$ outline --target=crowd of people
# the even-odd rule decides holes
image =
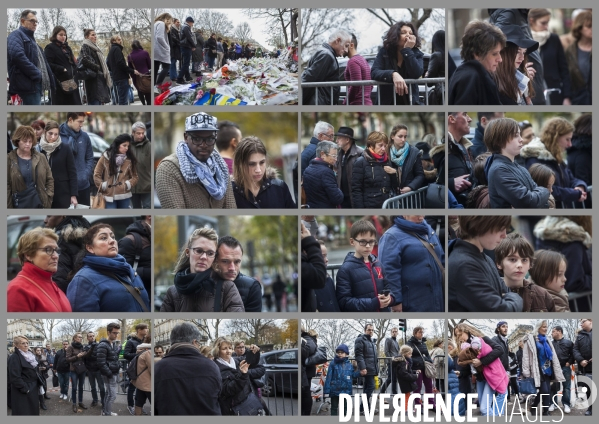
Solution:
[[[86,332],[87,344],[83,344],[83,334],[78,332],[72,336],[72,341],[62,340],[62,348],[57,351],[48,343],[45,348],[40,347],[30,348],[28,337],[20,335],[13,338],[14,352],[9,352],[8,363],[8,406],[11,410],[11,415],[40,415],[40,409],[47,410],[46,400],[52,399],[48,394],[48,381],[52,372],[52,385],[60,389],[60,399],[71,401],[73,413],[96,407],[100,403],[102,416],[117,416],[112,410],[117,393],[120,372],[135,376],[130,380],[127,390],[128,411],[132,415],[148,415],[143,409],[146,400],[151,403],[152,372],[151,337],[147,323],[136,324],[135,331],[123,346],[119,338],[121,325],[113,322],[106,325],[107,337],[96,342],[97,334],[92,331]],[[83,403],[83,390],[86,377],[90,385],[92,402],[89,407]],[[73,388],[69,395],[69,384]],[[122,353],[124,361],[119,360]]]
[[[373,131],[366,137],[364,149],[357,146],[353,128],[341,126],[336,133],[332,124],[320,120],[314,127],[312,138],[301,154],[301,188],[303,208],[367,208],[380,209],[388,199],[416,191],[432,183],[443,182],[445,175],[439,172],[445,161],[445,150],[443,145],[433,146],[426,141],[418,142],[412,145],[408,141],[408,127],[402,124],[394,125],[389,134],[379,131]]]
[[[202,335],[196,326],[187,321],[174,326],[170,334],[170,346],[164,354],[162,346],[156,346],[154,383],[155,391],[155,415],[207,415],[214,416],[225,415],[262,416],[271,414],[262,397],[260,389],[264,386],[265,366],[260,363],[260,348],[253,344],[246,346],[243,340],[234,341],[227,337],[218,337],[212,344],[201,345]]]
[[[573,123],[562,117],[556,116],[546,119],[538,134],[530,122],[505,118],[504,112],[478,112],[478,121],[473,139],[466,138],[471,132],[470,124],[472,120],[466,112],[451,112],[448,116],[448,186],[451,198],[455,197],[455,202],[450,202],[448,207],[519,209],[591,208],[590,186],[592,188],[592,114],[581,114]]]
[[[52,120],[47,121],[37,120],[31,124],[18,127],[9,137],[7,160],[7,207],[17,209],[71,209],[80,207],[102,207],[108,209],[151,208],[151,144],[147,137],[145,124],[139,121],[132,124],[131,132],[118,135],[96,163],[89,134],[82,130],[86,117],[85,112],[68,112],[66,122],[61,124]],[[100,206],[92,201],[90,180],[94,181],[97,191],[96,197],[104,199]]]
[[[449,105],[544,105],[548,104],[571,105],[590,105],[592,100],[592,11],[588,9],[575,9],[572,16],[571,32],[560,37],[549,30],[550,10],[543,8],[529,9],[488,9],[489,21],[476,20],[467,24],[461,40],[460,53],[463,62],[449,76]],[[455,63],[450,68],[455,68]]]
[[[126,236],[117,241],[110,225],[99,222],[92,225],[82,216],[48,216],[45,221],[46,228],[37,227],[28,231],[19,238],[16,251],[22,269],[7,287],[7,312],[149,312],[151,287],[151,216],[144,216],[127,227]]]
[[[175,152],[161,160],[156,170],[156,192],[162,208],[197,209],[295,209],[297,206],[286,183],[277,177],[277,170],[267,165],[268,161],[266,147],[258,137],[250,136],[242,137],[239,126],[229,121],[217,122],[217,118],[206,113],[200,112],[186,117],[185,124],[184,140],[178,143]]]
[[[592,319],[580,319],[580,328],[574,342],[565,337],[563,328],[558,325],[551,328],[551,339],[547,320],[538,321],[533,331],[517,336],[517,346],[511,346],[507,321],[500,321],[496,323],[495,336],[491,338],[475,327],[466,323],[459,323],[454,330],[453,339],[448,342],[448,364],[449,393],[455,396],[460,393],[468,394],[477,393],[480,414],[484,416],[502,416],[509,415],[508,403],[513,395],[515,402],[525,403],[524,409],[530,408],[530,413],[535,416],[549,416],[557,408],[569,415],[575,406],[575,400],[570,397],[571,378],[573,372],[590,377],[592,373]],[[466,410],[465,401],[461,399],[456,415],[464,416]],[[590,402],[585,415],[592,416],[592,406]],[[528,381],[528,388],[523,384]],[[561,400],[558,394],[561,390]]]
[[[351,224],[349,243],[354,249],[346,255],[335,275],[335,281],[327,274],[328,256],[324,241],[315,239],[302,221],[301,237],[302,253],[302,312],[395,312],[444,312],[444,272],[445,255],[439,237],[423,216],[405,216],[391,217],[380,238],[376,228],[370,220],[360,220]]]
[[[132,102],[131,80],[137,90],[142,104],[150,104],[149,84],[142,85],[142,80],[149,78],[151,63],[149,53],[145,51],[138,40],[132,41],[131,47],[132,53],[125,58],[123,54],[123,41],[120,35],[113,35],[110,40],[110,46],[106,54],[98,43],[96,30],[89,28],[83,30],[84,40],[77,58],[68,43],[68,36],[66,28],[60,25],[53,28],[49,42],[44,49],[36,43],[35,34],[39,21],[35,10],[26,9],[21,12],[19,28],[8,35],[7,45],[9,86],[8,91],[12,98],[13,104],[34,105],[48,104],[55,105],[102,105],[110,103],[121,105],[127,105]],[[84,82],[83,99],[80,90],[80,82]]]
[[[592,228],[590,216],[546,217],[529,217],[535,239],[534,244],[516,232],[507,233],[512,223],[512,216],[459,216],[452,232],[448,246],[449,273],[448,278],[449,312],[568,312],[572,311],[591,312],[590,295],[592,288],[592,264],[590,254]],[[580,299],[569,299],[569,295],[577,294]]]

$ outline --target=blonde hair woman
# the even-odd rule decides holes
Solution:
[[[153,44],[154,62],[154,76],[155,86],[161,85],[169,71],[171,59],[170,58],[170,46],[168,40],[168,35],[173,19],[171,15],[165,12],[159,15],[155,18],[154,29],[154,40]],[[159,75],[158,72],[159,67],[162,67]]]
[[[10,401],[11,415],[15,416],[26,415],[39,415],[39,411],[40,403],[43,402],[43,395],[39,395],[39,386],[41,386],[41,377],[39,374],[39,365],[34,355],[29,349],[29,341],[27,337],[21,335],[14,337],[13,342],[15,347],[14,352],[8,359],[8,382],[10,383],[11,395]]]

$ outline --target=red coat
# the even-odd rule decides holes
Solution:
[[[7,291],[7,312],[72,312],[70,303],[65,295],[52,280],[52,273],[45,271],[29,262],[25,262],[22,269],[14,279],[9,283]],[[39,285],[47,294],[45,294],[36,286],[24,277],[27,277]]]

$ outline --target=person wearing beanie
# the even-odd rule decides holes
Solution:
[[[353,366],[349,360],[349,350],[347,344],[340,344],[336,349],[336,355],[333,361],[329,364],[324,389],[324,394],[330,396],[331,408],[331,416],[338,416],[338,411],[340,394],[353,395],[352,383],[352,379],[360,377],[360,372]]]

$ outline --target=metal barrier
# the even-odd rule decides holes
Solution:
[[[561,208],[564,209],[578,209],[576,208],[586,209],[585,201],[582,202],[576,201],[571,202],[572,207],[569,207],[567,202],[565,202],[561,201]],[[592,198],[592,185],[588,186],[587,187],[587,200]]]
[[[414,191],[413,191],[390,198],[385,201],[382,206],[382,209],[407,209],[424,208],[428,186],[426,186]]]
[[[585,299],[588,303],[588,305],[592,305],[592,299],[591,301],[592,291],[586,291],[584,292],[569,292],[568,295],[568,300],[571,301],[575,301],[573,302],[574,310],[571,312],[579,312],[579,307],[578,303],[579,299]]]
[[[262,398],[272,415],[294,415],[293,392],[292,388],[297,389],[297,383],[298,371],[280,370],[274,370],[268,369],[266,376],[265,374],[266,382],[261,390],[262,394]],[[296,378],[295,383],[293,380],[294,373]],[[287,392],[290,396],[286,399]],[[281,396],[278,395],[280,390]]]
[[[385,85],[393,85],[393,83],[384,82],[373,80],[364,80],[360,81],[343,81],[321,82],[301,82],[301,88],[308,88],[329,87],[330,89],[331,105],[333,105],[334,96],[333,95],[333,90],[335,87],[364,86],[376,85],[378,87],[377,92],[377,102],[380,106],[380,86]],[[405,83],[408,84],[410,105],[413,105],[412,90],[412,84],[424,84],[424,91],[425,105],[428,105],[428,93],[434,88],[427,85],[439,83],[442,87],[442,103],[445,103],[444,97],[445,95],[445,78],[421,78],[419,79],[404,79]],[[364,105],[364,90],[362,90],[362,105]],[[393,96],[393,105],[397,105],[396,100],[396,96]],[[318,95],[315,96],[316,105],[318,105]]]
[[[343,265],[341,264],[336,264],[330,265],[331,264],[327,265],[327,271],[331,271],[330,275],[334,282],[335,282],[335,272]]]

